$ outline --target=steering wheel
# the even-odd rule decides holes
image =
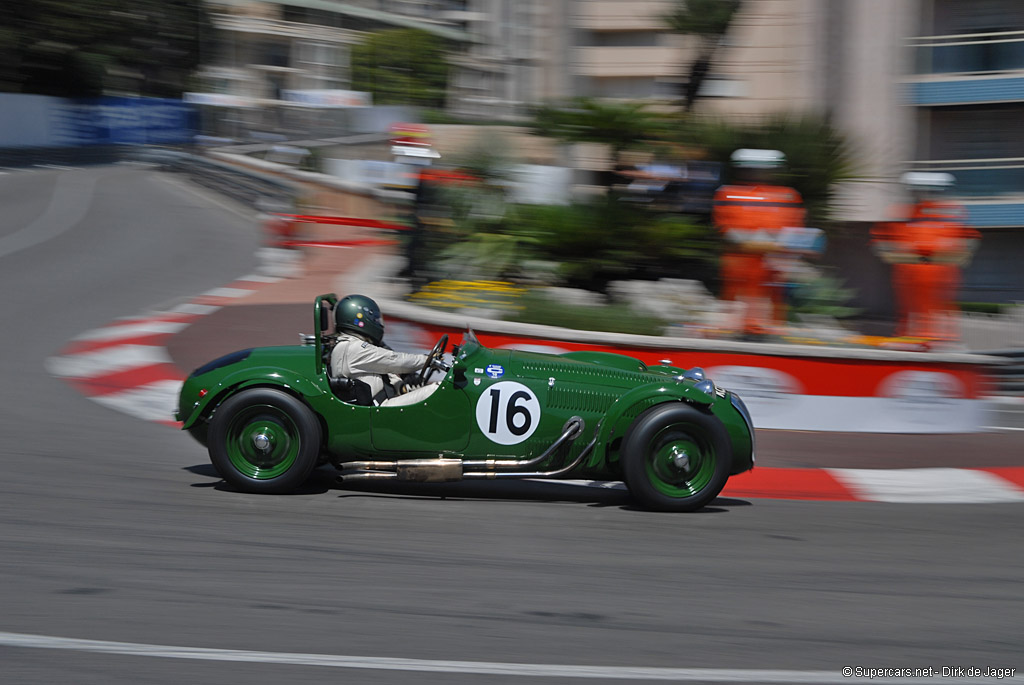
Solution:
[[[425,363],[419,372],[415,380],[416,385],[420,386],[424,385],[433,365],[434,361],[442,358],[449,338],[447,334],[443,334],[431,351],[427,356]]]

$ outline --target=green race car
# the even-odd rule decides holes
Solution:
[[[450,363],[444,362],[448,336],[441,336],[414,382],[422,384],[437,366],[445,372],[436,391],[421,403],[402,406],[377,406],[354,380],[331,377],[329,359],[337,335],[330,319],[337,297],[331,293],[314,299],[314,334],[305,336],[302,345],[255,348],[228,354],[195,370],[182,385],[176,418],[208,450],[213,465],[228,484],[245,492],[280,493],[297,489],[318,465],[329,463],[339,470],[342,482],[376,480],[436,482],[476,479],[579,478],[624,481],[634,499],[647,509],[688,512],[705,506],[721,491],[730,475],[750,470],[754,464],[754,431],[748,410],[737,395],[713,384],[698,367],[686,370],[666,365],[648,366],[635,358],[604,352],[574,352],[556,355],[484,347],[470,330],[451,352]]]

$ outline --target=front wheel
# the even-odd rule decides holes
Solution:
[[[298,399],[282,391],[270,388],[255,388],[240,392],[227,399],[217,410],[209,425],[208,446],[211,462],[225,481],[239,491],[257,493],[282,493],[295,490],[304,482],[317,464],[321,439],[318,422],[310,409]]]
[[[644,507],[652,510],[680,512],[696,510],[711,502],[723,488],[729,476],[731,461],[730,442],[724,425],[714,416],[682,403],[656,405],[642,414],[632,424],[623,441],[622,456],[625,480],[632,495]]]

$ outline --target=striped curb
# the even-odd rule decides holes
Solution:
[[[59,354],[46,360],[47,370],[99,404],[140,419],[178,428],[182,424],[172,419],[180,388],[187,374],[176,368],[165,347],[166,341],[205,315],[243,299],[265,285],[282,279],[274,276],[252,275],[204,293],[193,300],[168,310],[121,319],[73,338]],[[721,494],[725,497],[831,501],[862,501],[900,503],[979,503],[1024,502],[1024,467],[977,468],[851,469],[836,468],[760,468],[732,477]],[[574,480],[556,482],[593,487],[623,489],[623,483]]]
[[[896,503],[947,503],[954,504],[1024,502],[1024,467],[997,467],[993,468],[923,468],[901,469],[807,468],[756,468],[751,472],[732,477],[721,494],[726,497],[761,497],[765,498],[842,501],[862,501]]]
[[[207,291],[191,301],[168,310],[119,319],[101,328],[89,331],[72,339],[59,354],[46,360],[46,368],[51,374],[64,380],[88,398],[100,404],[140,419],[180,428],[181,423],[172,419],[181,387],[187,375],[175,366],[166,349],[166,341],[199,319],[256,292],[261,286],[283,280],[279,277],[253,274],[242,278],[228,285]]]
[[[726,498],[750,498],[827,501],[906,503],[935,503],[966,504],[1024,502],[1024,467],[869,469],[837,468],[788,468],[756,467],[751,471],[731,477],[719,496]],[[626,490],[626,484],[616,481],[568,480],[546,480],[542,482],[620,490]]]

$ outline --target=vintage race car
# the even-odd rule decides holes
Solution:
[[[729,476],[749,470],[754,466],[754,431],[748,410],[738,395],[717,386],[697,367],[686,370],[665,364],[649,366],[632,357],[597,351],[550,354],[484,347],[470,329],[446,357],[447,334],[436,343],[416,380],[422,384],[438,366],[445,373],[436,390],[423,402],[405,406],[378,406],[360,388],[364,383],[330,376],[329,357],[337,336],[331,321],[336,295],[328,294],[314,298],[314,334],[304,336],[302,344],[248,349],[229,354],[196,369],[182,385],[176,417],[208,450],[213,465],[228,484],[244,492],[279,493],[297,489],[317,466],[330,463],[340,471],[341,482],[377,480],[436,482],[476,479],[580,478],[624,481],[636,502],[653,510],[688,511],[703,507],[721,491]]]

